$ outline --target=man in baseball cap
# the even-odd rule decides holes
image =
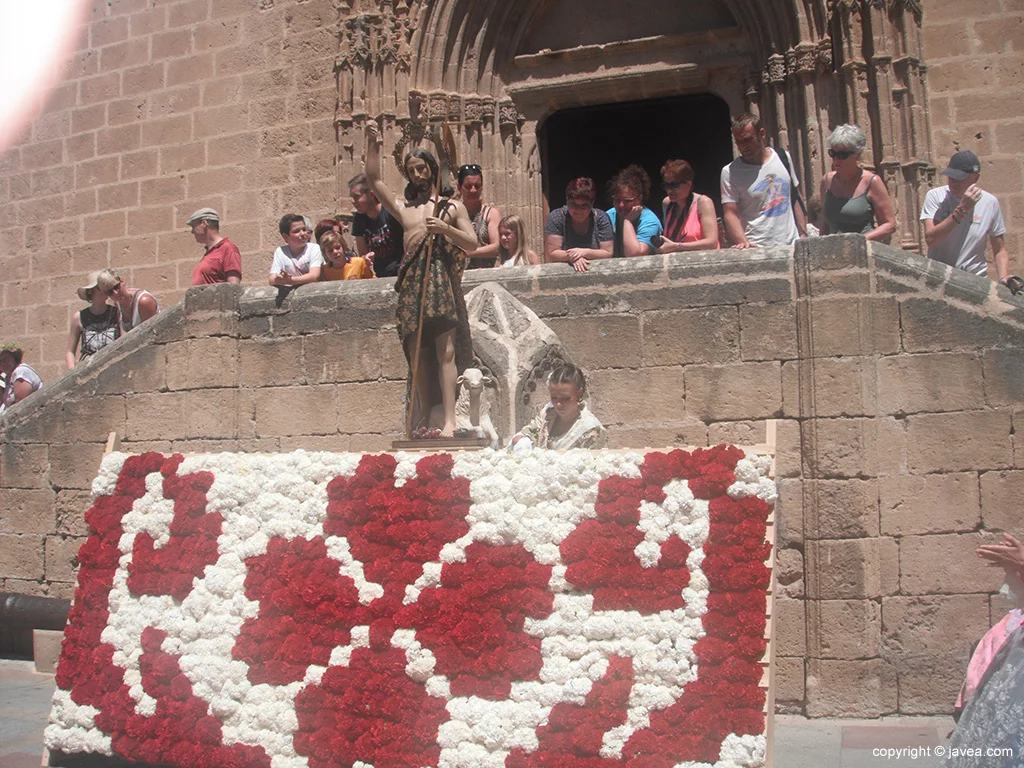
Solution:
[[[972,151],[964,150],[954,154],[942,173],[949,179],[946,186],[929,190],[922,207],[920,218],[924,223],[928,257],[979,276],[987,276],[986,241],[991,244],[998,280],[1015,294],[1024,288],[1024,281],[1009,272],[1009,254],[1004,245],[1005,226],[999,202],[993,195],[981,189],[977,183],[980,176],[980,161]]]
[[[241,283],[241,260],[240,253],[236,246],[219,233],[219,216],[216,210],[209,208],[201,208],[193,213],[187,221],[193,235],[198,243],[205,247],[205,254],[194,269],[191,284],[193,286],[227,282],[232,283]]]

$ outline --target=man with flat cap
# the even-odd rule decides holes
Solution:
[[[979,276],[987,276],[986,245],[991,243],[998,280],[1015,294],[1024,288],[1024,281],[1010,273],[1009,255],[1004,242],[1005,226],[1000,205],[996,197],[980,188],[977,183],[980,176],[980,161],[972,151],[966,150],[955,153],[942,173],[948,180],[948,185],[928,191],[919,217],[924,223],[928,257]]]
[[[240,253],[236,246],[219,233],[219,216],[216,210],[209,208],[203,208],[194,212],[189,218],[187,222],[196,241],[205,247],[205,254],[193,271],[191,286],[195,286],[220,283],[241,283],[241,260]]]

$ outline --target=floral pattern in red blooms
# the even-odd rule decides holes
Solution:
[[[497,699],[508,697],[513,680],[537,680],[543,663],[539,638],[529,636],[522,630],[526,616],[542,618],[551,614],[553,595],[548,589],[552,567],[537,563],[521,545],[497,546],[476,542],[467,547],[465,563],[447,563],[443,566],[440,587],[424,589],[417,602],[403,608],[396,616],[396,624],[415,628],[417,640],[434,651],[439,672],[449,677],[452,695]]]
[[[218,556],[217,539],[220,534],[223,519],[220,513],[206,513],[206,495],[215,480],[211,472],[199,472],[183,476],[165,474],[163,481],[163,497],[174,501],[174,517],[170,526],[170,541],[158,549],[151,534],[143,530],[135,536],[132,559],[128,567],[128,586],[133,594],[170,595],[180,602],[191,592],[194,578],[201,576],[205,567],[216,562]],[[170,460],[167,465],[176,468],[183,458],[179,455]]]
[[[757,766],[764,727],[761,659],[765,650],[766,522],[774,496],[765,461],[745,458],[734,446],[650,453],[637,459],[585,454],[598,470],[593,515],[579,513],[594,499],[593,480],[580,480],[581,456],[551,454],[525,492],[503,483],[525,459],[511,455],[459,457],[436,453],[402,465],[391,455],[363,456],[352,474],[330,479],[323,522],[283,504],[273,513],[274,530],[263,551],[250,545],[258,516],[229,511],[216,471],[177,475],[182,458],[150,454],[124,459],[119,474],[96,482],[112,492],[98,497],[87,516],[91,534],[80,552],[81,571],[58,672],[54,724],[47,729],[50,748],[96,752],[183,768],[270,766],[271,759],[305,757],[312,768],[474,766],[505,758],[506,768],[667,768],[685,762]],[[157,548],[149,534],[136,534],[130,553],[119,550],[125,516],[146,493],[146,478],[158,471],[174,512],[169,545]],[[260,475],[248,497],[237,482],[227,491],[264,514],[266,493],[281,493],[273,464],[261,457],[246,469]],[[664,503],[682,526],[666,537],[645,541],[640,511]],[[655,646],[677,629],[696,641],[691,653]],[[687,609],[684,592],[707,602],[704,614]],[[531,510],[518,498],[541,499],[551,507]],[[208,497],[227,516],[206,513]],[[317,461],[304,455],[287,469]],[[234,550],[217,555],[218,540]]]
[[[253,684],[266,683],[281,685],[302,679],[309,664],[327,666],[333,648],[349,644],[352,617],[359,606],[358,593],[351,578],[339,575],[339,563],[327,557],[327,548],[321,536],[310,539],[271,539],[265,554],[247,559],[246,597],[260,603],[259,616],[245,620],[233,650],[233,657],[248,663],[248,680]]]

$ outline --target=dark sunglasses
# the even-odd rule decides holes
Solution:
[[[672,191],[682,186],[682,185],[687,182],[677,181],[672,182],[664,181],[662,186],[668,191]]]
[[[103,292],[106,296],[111,296],[120,289],[121,285],[123,285],[119,282],[108,290]]]
[[[837,159],[844,160],[857,153],[851,151],[830,149],[828,151],[828,155],[832,158]]]

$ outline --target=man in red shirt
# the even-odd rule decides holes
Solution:
[[[213,208],[202,208],[192,214],[187,222],[196,241],[205,247],[206,251],[203,257],[194,269],[191,284],[193,286],[221,283],[241,283],[241,258],[238,248],[226,238],[219,234],[219,215]]]

